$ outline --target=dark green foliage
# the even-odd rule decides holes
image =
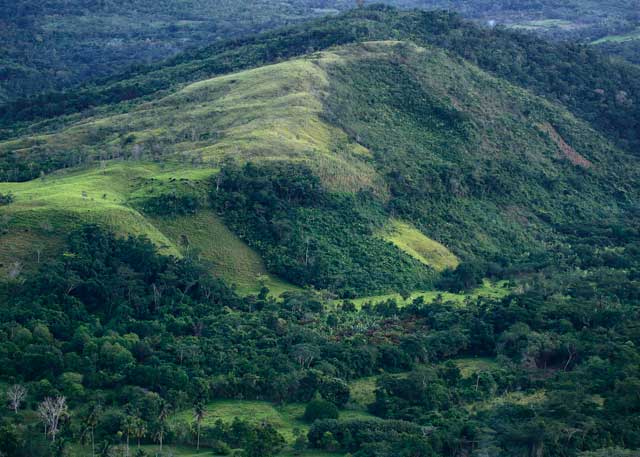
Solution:
[[[298,285],[312,285],[319,289],[328,289],[346,297],[354,293],[362,295],[404,287],[412,289],[428,286],[433,275],[425,266],[400,252],[397,248],[374,236],[374,230],[381,227],[387,221],[383,208],[372,196],[364,193],[356,195],[331,193],[323,188],[318,178],[307,168],[300,165],[281,163],[258,165],[250,163],[240,168],[232,165],[224,167],[212,186],[211,199],[230,227],[263,255],[269,270]]]
[[[437,12],[402,12],[378,6],[353,11],[335,18],[324,19],[251,38],[217,43],[206,49],[184,53],[166,64],[131,70],[127,73],[65,94],[46,94],[30,100],[20,100],[7,106],[2,117],[3,126],[10,129],[25,121],[51,117],[147,96],[157,91],[169,89],[178,84],[257,66],[327,48],[335,45],[361,41],[393,39],[408,40],[421,44],[431,44],[442,47],[509,81],[561,102],[596,128],[631,150],[636,149],[639,143],[640,104],[631,102],[640,96],[640,69],[622,62],[614,61],[589,47],[572,44],[552,44],[530,35],[522,34],[500,28],[485,29],[464,21],[456,14]]]
[[[330,419],[338,419],[340,413],[334,403],[320,399],[314,399],[306,405],[304,416],[304,420],[310,423],[317,421],[315,420]]]
[[[352,452],[357,450],[365,444],[380,442],[390,442],[401,441],[413,436],[422,435],[422,427],[409,422],[399,421],[371,420],[349,420],[345,421],[331,420],[317,421],[311,426],[308,437],[311,447],[322,448],[324,434],[330,433],[339,445],[339,449]]]
[[[7,205],[13,202],[14,199],[13,194],[9,193],[5,194],[0,193],[0,206],[5,205]]]
[[[201,200],[197,195],[189,194],[168,193],[148,198],[140,204],[144,211],[150,214],[157,215],[182,215],[195,214],[201,208],[202,204]]]
[[[464,262],[453,270],[448,270],[444,271],[441,278],[437,284],[437,288],[457,293],[460,292],[469,291],[483,283],[481,282],[485,276],[485,270],[480,264],[469,262]]]
[[[322,381],[319,387],[319,391],[323,399],[328,401],[339,407],[343,407],[348,403],[350,396],[350,390],[348,384],[341,379],[337,378],[327,378]]]
[[[568,248],[565,257],[582,270],[555,263],[517,280],[519,292],[498,300],[468,300],[464,306],[439,300],[426,304],[419,300],[402,309],[387,302],[358,311],[326,310],[318,296],[304,292],[286,294],[280,302],[254,297],[240,298],[192,264],[157,255],[147,240],[117,238],[91,226],[70,235],[66,254],[23,282],[2,283],[0,291],[0,362],[3,385],[17,382],[28,386],[28,411],[46,396],[66,395],[73,413],[61,434],[70,443],[78,442],[88,426],[93,428],[98,449],[114,447],[128,418],[137,418],[150,430],[159,430],[161,413],[169,404],[172,410],[192,409],[193,402],[224,398],[270,399],[276,401],[307,401],[318,393],[339,404],[346,400],[345,380],[386,372],[405,372],[379,377],[371,410],[382,419],[362,421],[316,420],[310,429],[308,442],[312,447],[370,456],[415,455],[452,456],[459,452],[489,452],[498,457],[532,454],[543,448],[549,457],[577,457],[580,452],[620,446],[640,448],[640,405],[636,394],[640,385],[637,321],[640,304],[640,258],[638,225],[629,220],[624,227],[563,228],[579,255]],[[202,427],[202,446],[243,448],[247,455],[275,455],[283,441],[271,427],[236,421]],[[0,413],[1,446],[19,446],[18,456],[53,456],[38,424],[24,425],[21,416],[4,409]],[[461,356],[494,357],[495,362],[464,376],[451,360]],[[194,437],[190,427],[166,429],[165,443],[193,445]],[[507,394],[515,391],[533,400],[514,403]],[[580,429],[589,423],[589,433],[579,433],[566,440],[566,431]],[[101,404],[93,421],[92,402]],[[612,251],[625,261],[611,259]],[[142,442],[152,443],[151,433]]]
[[[464,291],[478,283],[480,276],[500,274],[502,269],[509,264],[533,265],[548,261],[550,249],[542,246],[541,239],[553,245],[563,240],[562,227],[569,224],[593,225],[602,219],[619,220],[624,211],[633,211],[636,175],[633,156],[619,151],[614,153],[592,133],[580,126],[584,138],[572,137],[601,165],[584,168],[552,158],[558,153],[540,138],[540,131],[531,130],[531,126],[558,117],[557,113],[535,100],[521,107],[527,114],[514,114],[521,109],[515,107],[513,117],[524,116],[519,127],[505,121],[500,113],[480,114],[474,109],[503,111],[502,107],[489,108],[496,98],[503,97],[506,87],[483,99],[479,91],[491,91],[492,83],[461,76],[460,86],[446,80],[446,75],[434,75],[420,70],[421,65],[438,70],[430,59],[428,51],[420,54],[408,45],[397,47],[381,58],[377,53],[330,68],[332,89],[326,100],[326,117],[374,153],[376,170],[385,178],[391,194],[387,207],[388,212],[413,222],[425,233],[451,248],[467,262],[456,274],[466,278],[447,275],[453,283],[445,287]],[[495,134],[499,152],[485,146],[485,140]],[[529,146],[538,159],[528,161],[523,155]],[[619,192],[614,189],[622,180],[627,182],[626,190]],[[628,165],[613,173],[620,160],[627,161]],[[465,99],[454,108],[451,98]],[[577,132],[567,125],[565,136]],[[530,139],[530,145],[518,144],[525,137]],[[442,90],[450,95],[437,96]]]
[[[34,0],[26,0],[19,3],[11,2],[0,4],[0,16],[4,20],[0,35],[5,47],[0,62],[0,102],[48,90],[69,87],[88,80],[108,76],[132,66],[139,67],[171,57],[182,50],[208,45],[222,39],[233,39],[333,12],[330,8],[344,8],[352,4],[347,0],[332,0],[324,6],[309,0],[291,0],[277,4],[264,0],[256,0],[251,5],[239,4],[230,0],[208,1],[137,0],[134,9],[128,1],[108,0],[90,3],[84,0],[52,0],[45,3]]]

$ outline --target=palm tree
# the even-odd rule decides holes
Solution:
[[[136,430],[138,418],[134,416],[126,416],[124,423],[124,431],[126,435],[126,456],[129,457],[130,453],[130,436],[134,434]]]
[[[201,424],[206,414],[206,410],[203,402],[199,401],[194,406],[194,417],[196,421],[197,427],[197,450],[201,449],[200,448],[200,440]]]
[[[92,403],[89,408],[86,414],[83,418],[83,425],[84,429],[83,436],[87,433],[89,433],[91,441],[92,453],[92,457],[95,457],[95,443],[94,432],[98,422],[102,409],[100,405],[96,403]]]
[[[137,449],[141,449],[140,448],[141,439],[145,437],[147,433],[147,430],[145,421],[139,418],[135,418],[137,419],[135,423],[134,436],[136,437],[137,441]]]
[[[159,409],[156,436],[159,442],[160,453],[162,452],[163,446],[163,440],[166,429],[166,422],[169,416],[170,412],[170,405],[166,401],[162,401]]]

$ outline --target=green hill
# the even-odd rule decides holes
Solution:
[[[276,3],[263,0],[254,0],[250,4],[221,0],[136,1],[106,0],[91,2],[84,0],[22,0],[0,4],[0,40],[3,44],[3,51],[0,55],[0,103],[53,90],[62,90],[100,78],[110,77],[130,67],[156,63],[187,50],[226,40],[245,37],[251,34],[301,22],[316,17],[331,16],[356,6],[355,0],[288,0]],[[446,9],[485,24],[489,22],[532,31],[552,38],[577,39],[587,42],[604,39],[609,42],[603,49],[639,61],[637,40],[623,44],[615,37],[627,36],[638,26],[637,1],[552,1],[524,2],[475,0],[463,2],[447,0],[389,0],[382,2],[402,8]]]
[[[125,109],[110,109],[80,118],[66,117],[57,128],[0,143],[0,152],[28,169],[82,166],[85,171],[57,172],[23,184],[0,184],[0,192],[15,194],[15,202],[2,208],[7,240],[26,230],[40,239],[43,225],[66,230],[66,223],[100,222],[120,233],[145,234],[169,254],[184,252],[177,244],[182,234],[194,243],[192,248],[221,268],[222,277],[246,287],[266,271],[249,253],[238,255],[238,266],[230,266],[224,254],[188,228],[199,219],[157,224],[158,217],[211,218],[211,204],[234,232],[265,259],[268,270],[299,286],[311,285],[340,292],[368,295],[430,287],[436,271],[459,263],[449,252],[432,257],[417,253],[432,241],[443,244],[464,261],[480,260],[506,266],[545,256],[565,243],[564,226],[623,220],[637,196],[634,156],[623,151],[560,105],[534,95],[437,48],[398,41],[378,41],[344,46],[284,62],[196,82]],[[265,202],[251,193],[254,186],[276,186],[282,162],[309,172],[318,179],[317,200],[295,203],[275,188]],[[396,216],[414,225],[412,245],[380,234]],[[221,166],[226,174],[231,161],[256,167],[256,171],[211,180]],[[288,185],[307,185],[305,175],[295,171]],[[6,243],[6,258],[16,256],[15,243]],[[32,253],[23,254],[21,263],[34,258]]]
[[[402,12],[377,6],[183,54],[164,64],[141,69],[73,91],[17,102],[3,111],[0,150],[0,391],[13,408],[0,408],[0,455],[23,457],[157,455],[233,455],[252,457],[352,455],[356,457],[422,456],[575,457],[634,453],[640,446],[639,360],[640,258],[638,68],[601,57],[586,47],[550,43],[511,31],[482,29],[447,13]]]

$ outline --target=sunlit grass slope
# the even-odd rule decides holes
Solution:
[[[151,189],[158,189],[177,181],[200,184],[216,171],[208,168],[193,168],[175,164],[156,164],[136,162],[114,162],[106,166],[55,174],[25,183],[0,183],[0,193],[12,193],[16,200],[11,204],[0,208],[0,257],[1,271],[6,274],[11,270],[32,268],[48,256],[60,254],[66,233],[83,224],[94,223],[109,228],[119,235],[145,235],[157,245],[161,253],[174,256],[197,255],[209,265],[214,273],[237,285],[241,292],[255,292],[264,284],[277,294],[292,287],[268,275],[261,258],[224,226],[213,212],[204,210],[197,214],[173,217],[150,217],[140,212],[132,201],[134,197]],[[185,237],[189,240],[189,246],[184,246],[179,241]]]
[[[126,113],[99,116],[71,123],[54,133],[36,135],[0,143],[0,154],[12,153],[27,160],[44,150],[52,158],[74,151],[74,160],[78,162],[118,157],[178,159],[184,162],[205,162],[217,164],[224,158],[243,160],[303,160],[308,162],[330,187],[351,191],[372,187],[375,175],[371,166],[367,164],[368,151],[356,143],[349,141],[345,133],[322,120],[323,105],[321,99],[328,88],[328,79],[320,63],[338,58],[335,54],[327,53],[317,58],[299,59],[194,83],[168,96],[141,105]]]
[[[380,235],[386,240],[392,243],[397,247],[414,258],[438,271],[444,270],[448,268],[452,269],[458,266],[459,262],[456,256],[443,245],[427,237],[409,223],[394,219],[390,221],[389,225]]]
[[[263,401],[220,400],[207,404],[205,417],[203,424],[213,425],[218,419],[230,423],[236,417],[240,419],[255,423],[267,422],[274,426],[285,438],[290,444],[294,438],[294,429],[299,429],[306,432],[310,425],[302,420],[306,405],[301,403],[287,404],[278,406]],[[344,419],[365,418],[373,417],[368,413],[360,410],[346,408],[340,411],[340,417]],[[193,411],[187,410],[179,413],[173,417],[173,421],[184,421],[189,423],[193,422]]]

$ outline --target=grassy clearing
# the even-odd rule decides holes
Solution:
[[[216,454],[211,451],[204,448],[200,449],[199,451],[192,447],[185,446],[163,445],[163,456],[186,457],[220,457]],[[330,453],[318,450],[310,449],[298,454],[289,448],[286,448],[278,454],[278,457],[339,457],[343,455],[339,453]],[[74,445],[70,447],[70,457],[91,457],[91,449],[87,446]],[[159,452],[159,446],[155,445],[141,445],[140,448],[146,452],[150,456],[156,456]],[[131,446],[131,455],[134,455],[137,448],[133,443]]]
[[[166,445],[163,448],[163,456],[173,455],[175,457],[213,457],[217,455],[212,452],[203,448],[199,451],[194,448],[182,446]],[[70,457],[91,457],[92,454],[90,446],[76,446],[71,446],[70,453]],[[155,445],[141,445],[140,448],[146,452],[150,456],[156,456],[159,452],[159,446]],[[131,444],[130,447],[131,451],[131,455],[134,455],[137,449],[136,444]]]
[[[507,295],[509,292],[506,281],[500,281],[495,283],[485,280],[482,286],[467,294],[458,294],[442,291],[414,291],[405,301],[399,293],[394,293],[374,296],[362,297],[350,300],[355,304],[356,308],[360,308],[367,303],[375,304],[392,299],[396,301],[399,306],[405,306],[411,303],[417,298],[422,297],[425,303],[429,303],[441,297],[443,301],[453,302],[462,306],[466,300],[482,297],[499,299]],[[333,303],[341,303],[343,300],[337,300]]]
[[[546,398],[546,393],[543,389],[530,392],[511,392],[497,396],[489,400],[473,403],[467,406],[471,411],[475,411],[477,412],[489,410],[504,405],[523,405],[523,406],[535,404],[543,402]]]
[[[369,376],[371,377],[361,378],[350,383],[351,398],[348,407],[354,410],[362,410],[366,411],[367,406],[375,401],[375,393],[376,383],[379,376]]]
[[[622,43],[636,40],[640,40],[640,28],[633,31],[625,34],[617,35],[609,35],[594,41],[589,44],[596,45],[611,43]]]
[[[281,405],[274,405],[268,402],[260,401],[228,400],[220,400],[208,404],[206,408],[207,413],[203,423],[207,425],[212,425],[219,419],[225,422],[231,422],[236,418],[256,423],[261,422],[267,422],[274,426],[286,439],[289,444],[294,440],[294,429],[299,429],[305,432],[309,430],[309,424],[302,420],[306,405],[301,403]],[[340,418],[345,419],[350,419],[366,417],[373,417],[362,410],[346,409],[340,412]],[[193,422],[193,411],[187,410],[174,415],[173,421]]]
[[[393,218],[385,230],[380,236],[393,244],[401,250],[424,264],[433,268],[437,271],[441,271],[448,268],[454,268],[458,266],[459,262],[456,256],[443,245],[427,237],[410,224]]]
[[[579,26],[573,22],[565,20],[559,19],[544,19],[542,20],[538,20],[528,21],[512,25],[511,28],[523,30],[543,31],[548,30],[556,29],[569,30]]]
[[[481,357],[477,358],[465,358],[455,359],[454,361],[460,370],[462,374],[462,376],[466,378],[470,377],[476,373],[493,369],[497,368],[498,366],[497,362],[492,358],[484,358]]]
[[[196,256],[207,265],[211,266],[211,271],[216,275],[235,285],[241,294],[257,293],[263,284],[268,287],[273,296],[278,296],[285,291],[298,289],[296,287],[281,280],[268,273],[261,257],[228,229],[212,211],[202,211],[195,215],[165,217],[159,218],[151,218],[153,224],[161,230],[173,243],[177,243],[184,235],[189,241],[189,246],[181,247],[182,253]]]

